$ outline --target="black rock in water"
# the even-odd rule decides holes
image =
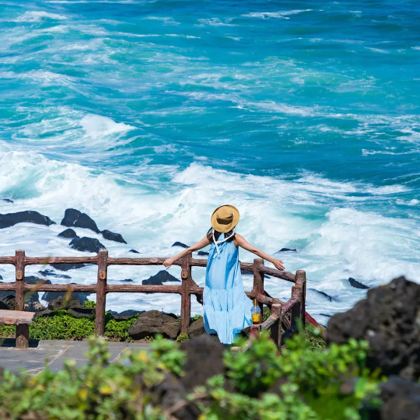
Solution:
[[[3,198],[2,201],[9,203],[13,203],[15,202],[11,199],[7,198]]]
[[[369,289],[369,286],[367,286],[351,277],[349,277],[348,280],[349,284],[353,287],[360,289]]]
[[[13,226],[19,223],[31,223],[49,226],[56,223],[48,217],[43,215],[36,211],[21,211],[21,212],[2,214],[0,214],[0,228],[5,228]]]
[[[189,246],[181,242],[177,241],[175,242],[170,246],[175,247],[189,248]]]
[[[180,330],[180,320],[176,316],[155,310],[150,310],[140,314],[136,322],[128,330],[129,335],[134,339],[141,339],[147,337],[155,336],[156,334],[160,334],[167,338],[175,339],[178,335]]]
[[[127,244],[127,243],[121,234],[112,232],[113,231],[107,230],[103,230],[101,233],[105,239],[121,243],[123,243]]]
[[[181,282],[178,279],[165,270],[161,270],[156,274],[142,281],[143,286],[144,285],[161,285],[166,282]]]
[[[81,263],[52,263],[51,266],[56,269],[62,271],[66,271],[74,269],[78,269],[83,267],[87,264]]]
[[[106,248],[100,241],[95,238],[85,237],[80,238],[78,237],[79,238],[74,238],[69,244],[71,248],[81,251],[91,252],[98,253],[100,249],[106,249]]]
[[[68,275],[55,273],[54,271],[49,269],[45,269],[38,272],[40,274],[44,276],[66,279],[71,279],[71,276]]]
[[[205,251],[201,251],[201,250],[196,253],[200,256],[208,256],[209,254],[209,253]]]
[[[61,221],[61,225],[66,226],[73,227],[71,226],[77,227],[84,228],[92,230],[97,233],[101,233],[97,226],[94,220],[85,213],[81,212],[76,209],[70,208],[65,210],[65,214],[63,220]]]
[[[73,238],[77,238],[78,236],[74,230],[70,228],[66,229],[57,235],[59,237],[73,239]]]
[[[420,295],[420,285],[407,280],[403,276],[392,280],[389,284],[369,289],[367,293],[367,298],[360,301],[351,309],[346,312],[334,315],[328,322],[327,337],[328,342],[344,343],[351,338],[368,340],[369,344],[369,350],[367,362],[369,368],[380,368],[384,375],[398,375],[407,379],[416,380],[420,377],[420,325],[419,321]]]
[[[134,249],[131,249],[127,252],[138,254],[140,254],[140,252]]]
[[[276,252],[276,253],[283,252],[297,252],[297,250],[296,249],[288,248],[281,248],[281,249]]]
[[[307,289],[311,291],[312,291],[328,299],[330,302],[335,300],[337,299],[331,296],[325,292],[312,288]]]

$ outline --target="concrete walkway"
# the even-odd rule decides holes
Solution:
[[[18,349],[14,347],[14,340],[2,340],[0,343],[0,367],[14,372],[18,372],[22,369],[31,373],[37,373],[47,365],[50,369],[55,371],[60,370],[63,366],[64,360],[69,359],[74,359],[79,366],[86,363],[86,357],[85,355],[88,350],[88,341],[44,340],[37,342],[31,342],[29,349]],[[108,342],[108,348],[111,355],[111,360],[116,361],[122,354],[125,349],[139,350],[149,348],[146,342],[131,343],[123,342]]]

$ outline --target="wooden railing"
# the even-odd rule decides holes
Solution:
[[[105,327],[106,297],[107,293],[176,293],[181,295],[181,306],[180,310],[181,324],[181,333],[187,333],[191,316],[191,295],[195,295],[201,303],[203,290],[192,278],[192,266],[206,267],[208,259],[195,259],[190,254],[178,260],[173,264],[181,267],[181,285],[153,285],[119,284],[111,285],[107,283],[107,271],[109,266],[116,265],[142,266],[147,265],[162,265],[166,258],[113,258],[108,256],[108,251],[103,249],[95,256],[85,257],[29,257],[25,255],[25,251],[19,250],[15,252],[15,256],[0,257],[0,264],[10,264],[15,266],[15,282],[0,283],[0,291],[15,291],[16,310],[24,310],[25,292],[85,292],[96,293],[96,304],[95,331],[97,335],[104,335]],[[256,299],[262,310],[265,304],[270,310],[270,316],[260,325],[258,329],[270,329],[272,337],[279,347],[282,343],[284,336],[294,331],[298,320],[305,324],[306,273],[302,270],[298,270],[295,274],[271,268],[265,267],[262,259],[254,259],[253,263],[240,263],[242,273],[253,273],[253,289],[246,294],[252,299]],[[29,284],[25,282],[25,267],[32,265],[43,265],[46,264],[97,264],[97,280],[95,284]],[[294,283],[291,289],[291,297],[288,301],[284,302],[270,296],[264,289],[264,275],[268,275]]]

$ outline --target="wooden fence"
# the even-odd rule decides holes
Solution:
[[[0,257],[0,264],[10,264],[15,266],[15,282],[0,283],[0,291],[15,291],[16,310],[24,310],[24,292],[85,292],[96,293],[96,305],[95,330],[97,335],[104,335],[105,327],[106,297],[107,293],[176,293],[181,295],[181,306],[180,310],[181,324],[181,333],[187,333],[191,316],[191,295],[195,295],[200,303],[202,300],[203,288],[198,286],[192,277],[192,266],[206,267],[208,259],[198,259],[188,255],[178,260],[173,264],[181,267],[181,285],[166,285],[108,284],[108,267],[114,265],[142,266],[147,265],[162,265],[166,258],[113,258],[108,256],[108,251],[103,249],[96,256],[86,257],[29,257],[25,255],[25,251],[19,250],[15,252],[15,256]],[[254,259],[253,263],[240,262],[242,273],[253,273],[253,289],[246,294],[252,299],[256,299],[262,310],[265,304],[270,310],[270,316],[257,329],[270,329],[271,335],[279,347],[282,343],[284,336],[293,332],[299,319],[305,324],[306,273],[300,269],[294,274],[288,272],[266,267],[262,259]],[[25,282],[25,266],[46,264],[97,264],[97,280],[95,284],[29,284]],[[284,302],[270,296],[264,289],[264,274],[293,283],[290,299]]]

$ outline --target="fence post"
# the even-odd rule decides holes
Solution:
[[[254,280],[253,289],[256,298],[260,294],[264,294],[264,275],[260,270],[260,269],[264,264],[264,260],[260,258],[256,258],[253,262],[253,268]],[[258,303],[259,306],[261,311],[262,317],[263,315],[263,305],[262,303]]]
[[[297,284],[297,285],[293,286],[291,295],[292,299],[296,300],[296,303],[292,306],[291,311],[291,323],[290,327],[291,329],[291,333],[293,333],[297,331],[297,320],[301,320],[301,286]]]
[[[281,304],[277,303],[273,303],[271,307],[271,312],[274,314],[278,316],[278,318],[276,322],[270,327],[270,335],[272,339],[278,348],[280,348],[282,344],[282,333],[283,335],[282,326],[282,319],[283,315],[282,311]]]
[[[96,306],[95,327],[95,331],[97,336],[103,336],[105,332],[105,320],[106,298],[107,274],[107,269],[108,251],[105,249],[100,249],[98,253],[98,259],[97,263],[98,267],[97,283],[96,288]]]
[[[297,284],[301,286],[300,290],[301,312],[301,318],[302,326],[305,327],[306,321],[306,315],[305,317],[306,311],[306,272],[303,270],[297,270],[296,273],[296,278]]]
[[[191,312],[191,302],[190,287],[192,282],[191,269],[191,254],[187,254],[189,255],[184,256],[181,263],[181,278],[182,282],[181,303],[181,334],[188,334],[188,330],[190,322]]]
[[[24,311],[24,290],[25,282],[24,284],[25,268],[25,251],[21,250],[17,250],[15,253],[15,279],[16,283],[15,288],[16,293],[15,294],[15,304],[16,310]]]

